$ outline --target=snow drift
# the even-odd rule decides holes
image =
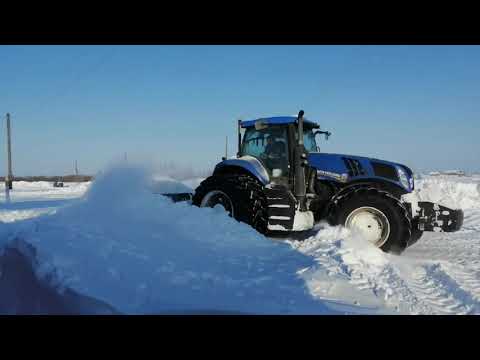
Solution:
[[[480,183],[476,177],[463,177],[460,179],[450,176],[441,176],[429,177],[416,180],[416,188],[413,193],[406,196],[407,199],[411,200],[435,202],[451,208],[472,209],[480,207]]]
[[[252,313],[320,313],[331,312],[323,302],[313,299],[297,270],[313,265],[312,258],[298,253],[287,244],[269,240],[245,224],[239,223],[222,212],[214,209],[200,209],[185,203],[174,204],[167,198],[152,194],[149,189],[151,174],[139,167],[116,167],[106,172],[96,180],[83,198],[50,214],[21,222],[0,224],[0,237],[5,244],[20,238],[37,249],[38,264],[34,270],[40,279],[48,277],[57,289],[72,289],[77,292],[106,302],[122,313],[154,313],[200,311],[218,311]],[[161,190],[157,181],[156,190]]]
[[[44,184],[17,186],[12,195],[14,202],[0,209],[0,312],[17,313],[134,313],[259,313],[263,314],[332,313],[480,314],[480,262],[477,255],[480,245],[480,176],[423,176],[416,181],[416,191],[410,197],[419,200],[439,202],[453,208],[465,209],[465,224],[461,231],[449,234],[429,233],[400,257],[385,254],[345,228],[317,224],[310,237],[303,241],[268,239],[216,209],[198,209],[186,203],[172,204],[170,200],[152,192],[190,192],[201,179],[193,179],[180,183],[167,176],[154,176],[144,168],[132,167],[113,167],[96,179],[85,195],[76,200],[70,200],[88,188],[87,183],[68,189],[52,189]]]

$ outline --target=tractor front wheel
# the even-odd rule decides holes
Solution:
[[[386,252],[397,254],[401,254],[406,248],[411,237],[412,227],[410,217],[406,208],[393,196],[387,192],[373,188],[359,187],[345,196],[338,199],[331,215],[331,222],[335,225],[342,225],[351,229],[356,228],[363,236],[367,240],[374,245]]]
[[[266,197],[263,191],[263,186],[257,180],[250,176],[245,174],[220,174],[218,175],[213,175],[204,180],[196,189],[192,199],[192,204],[201,207],[213,207],[221,206],[233,217],[237,220],[248,224],[264,235],[267,231],[267,206]]]

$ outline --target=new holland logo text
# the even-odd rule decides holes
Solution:
[[[348,179],[348,175],[346,174],[340,174],[322,170],[317,170],[318,175],[323,176],[331,177],[336,179],[341,182],[346,182]]]

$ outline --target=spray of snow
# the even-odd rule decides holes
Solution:
[[[331,312],[323,302],[313,299],[297,270],[312,264],[312,259],[293,250],[288,244],[272,241],[259,234],[247,225],[236,221],[217,209],[200,209],[185,203],[174,204],[167,198],[152,194],[149,187],[152,174],[145,168],[134,166],[118,166],[110,169],[97,178],[83,198],[59,209],[55,214],[11,224],[0,224],[4,239],[22,239],[38,249],[39,266],[36,273],[40,276],[55,273],[60,282],[83,294],[105,301],[123,313],[154,313],[174,311],[194,311],[200,309],[257,313],[320,313]]]

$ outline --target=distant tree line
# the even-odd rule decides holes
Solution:
[[[211,175],[213,169],[193,169],[192,166],[187,165],[187,166],[174,163],[175,162],[162,162],[155,165],[154,173],[168,176],[176,180],[181,181],[196,178],[205,178]],[[55,182],[87,182],[92,180],[96,177],[89,175],[64,175],[62,176],[14,176],[13,181],[19,181],[34,182],[38,181]],[[0,182],[4,182],[5,180],[4,176],[0,176]],[[102,175],[101,171],[96,175]]]
[[[23,177],[19,176],[14,176],[13,181],[19,181],[34,182],[38,181],[57,182],[87,182],[93,180],[94,177],[89,175],[66,175],[62,176],[27,176]],[[3,175],[0,179],[1,182],[5,182],[5,178]]]

